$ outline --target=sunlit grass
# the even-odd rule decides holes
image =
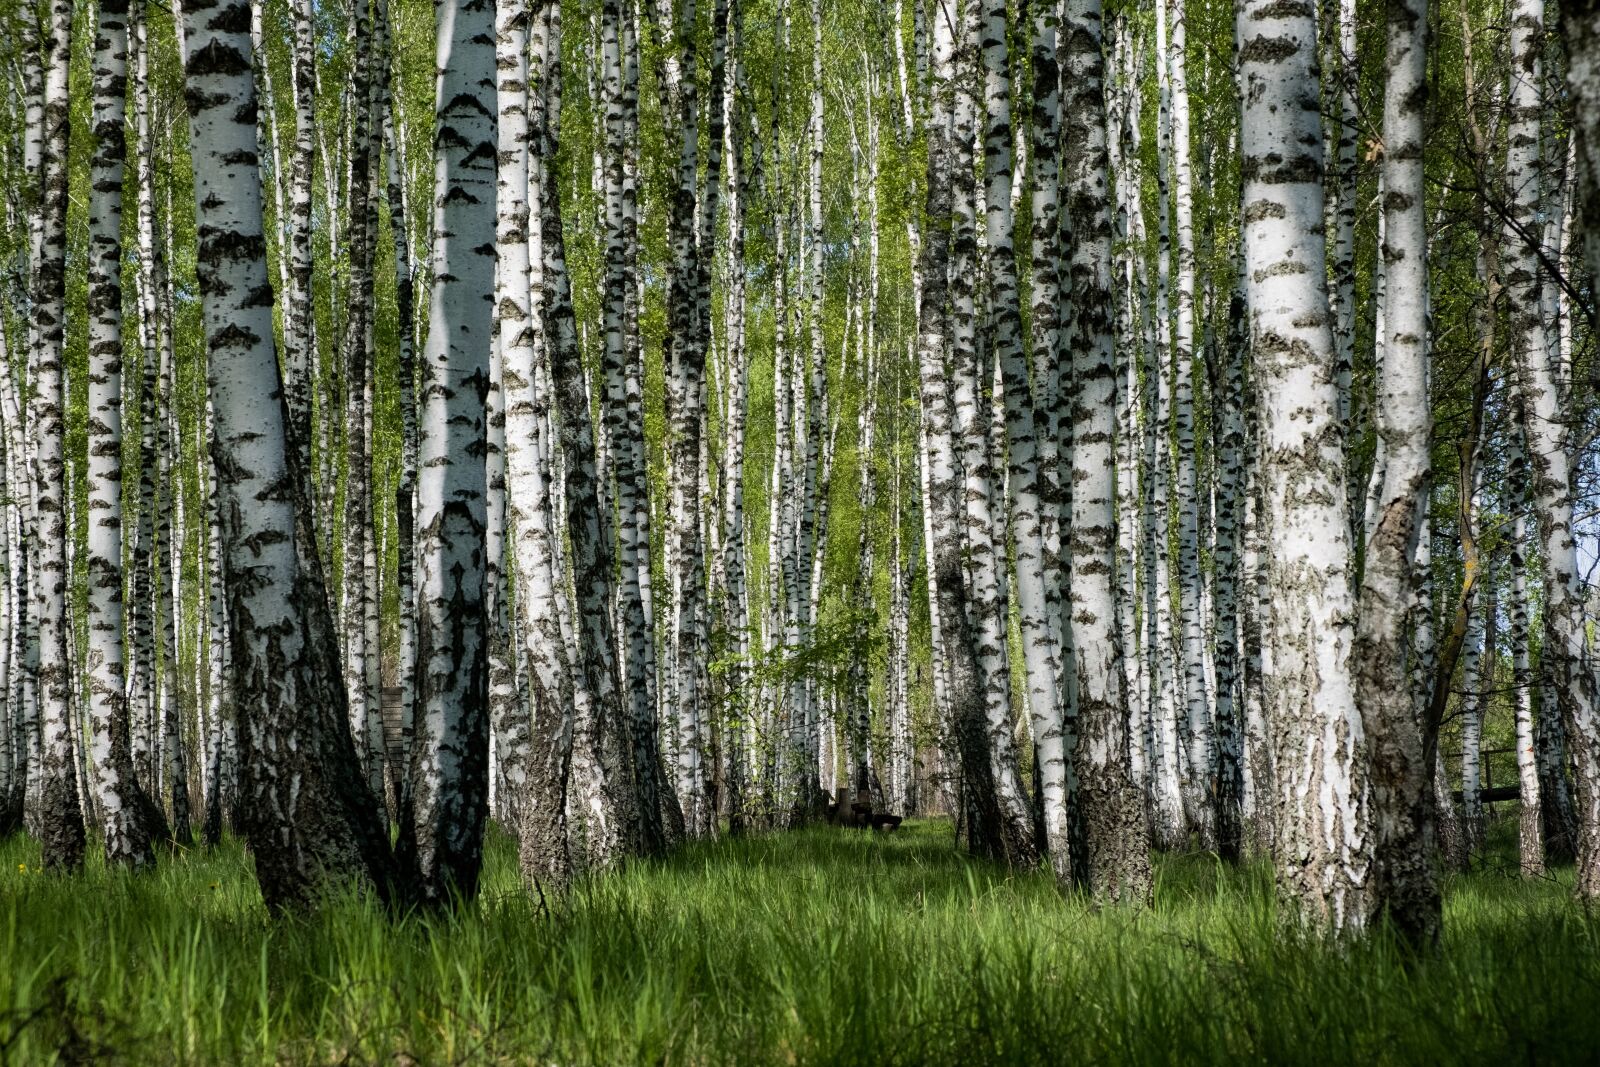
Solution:
[[[1600,920],[1571,903],[1564,879],[1524,883],[1504,864],[1450,881],[1444,947],[1436,957],[1413,961],[1382,938],[1357,946],[1325,946],[1286,936],[1273,911],[1270,872],[1258,866],[1233,871],[1202,855],[1163,858],[1154,908],[1105,912],[1057,895],[1046,876],[1012,877],[954,852],[947,823],[917,823],[890,837],[830,828],[690,846],[661,862],[640,863],[582,886],[545,913],[518,888],[512,843],[493,838],[484,898],[459,915],[393,918],[372,902],[349,896],[309,919],[268,921],[240,845],[179,854],[143,876],[93,866],[70,880],[37,873],[38,847],[21,839],[0,846],[0,1062],[257,1063],[803,1063],[926,1064],[1137,1062],[1496,1063],[1600,1060]]]

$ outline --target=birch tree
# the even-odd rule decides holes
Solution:
[[[1385,455],[1376,525],[1368,540],[1361,586],[1356,638],[1350,659],[1369,748],[1372,828],[1375,832],[1371,890],[1376,904],[1405,938],[1421,945],[1436,941],[1442,920],[1441,899],[1433,860],[1432,759],[1436,744],[1426,702],[1417,704],[1406,667],[1422,653],[1413,627],[1413,648],[1407,649],[1408,620],[1423,580],[1417,561],[1420,539],[1426,536],[1425,507],[1432,484],[1429,453],[1431,422],[1428,391],[1427,246],[1422,149],[1425,138],[1427,10],[1419,0],[1390,0],[1386,9],[1384,134],[1384,329],[1376,415]]]
[[[543,319],[552,398],[559,418],[563,476],[558,495],[564,507],[572,586],[576,594],[573,609],[580,676],[592,711],[587,738],[574,738],[590,746],[599,779],[597,794],[590,798],[590,862],[612,863],[626,852],[664,848],[664,835],[649,837],[651,823],[660,828],[661,808],[653,805],[675,802],[657,792],[663,780],[652,729],[644,738],[629,717],[619,669],[610,611],[614,599],[612,535],[599,501],[595,439],[578,345],[560,204],[556,138],[560,84],[560,7],[550,4],[542,147],[541,227]]]
[[[932,532],[928,548],[941,642],[934,655],[945,660],[951,727],[961,764],[961,795],[967,840],[972,850],[1023,865],[1034,860],[1032,841],[1017,838],[1011,813],[1007,811],[997,783],[984,678],[975,628],[969,616],[967,575],[962,559],[964,547],[961,467],[956,448],[956,418],[952,384],[945,367],[946,347],[952,332],[953,305],[948,271],[956,216],[953,193],[953,170],[961,156],[958,140],[962,126],[954,121],[954,81],[961,76],[955,61],[961,13],[946,7],[933,13],[933,51],[928,84],[929,103],[926,223],[920,252],[923,282],[917,346],[927,482],[924,498]],[[965,128],[970,142],[970,118]]]
[[[1182,690],[1187,773],[1183,779],[1188,820],[1203,848],[1215,848],[1217,791],[1215,777],[1215,745],[1205,677],[1205,647],[1202,621],[1198,483],[1194,409],[1193,369],[1196,355],[1196,295],[1197,273],[1194,229],[1188,81],[1186,72],[1187,22],[1184,0],[1174,0],[1168,61],[1170,65],[1171,167],[1176,245],[1176,295],[1173,334],[1173,437],[1177,454],[1174,499],[1177,521],[1178,569],[1177,580],[1181,638]]]
[[[602,331],[605,396],[602,408],[607,438],[614,450],[615,501],[619,513],[617,551],[620,567],[617,610],[631,746],[630,774],[637,792],[640,847],[647,852],[658,852],[666,845],[661,798],[658,793],[652,646],[648,605],[649,499],[645,480],[640,371],[634,370],[630,341],[635,320],[629,313],[637,232],[637,192],[628,179],[625,156],[628,130],[637,125],[637,89],[631,28],[625,26],[620,0],[601,4],[601,49],[605,175],[605,264]]]
[[[188,45],[185,76],[195,168],[197,258],[215,431],[212,447],[226,564],[232,694],[240,723],[240,814],[265,902],[274,909],[311,904],[333,883],[352,878],[370,881],[382,892],[392,886],[388,844],[351,745],[328,602],[311,535],[308,471],[299,468],[273,340],[272,301],[265,257],[248,4],[217,8],[202,0],[190,0],[183,13]]]
[[[421,356],[417,501],[417,703],[409,812],[404,813],[399,852],[414,866],[419,896],[439,904],[456,895],[469,900],[477,891],[487,807],[488,683],[488,629],[486,615],[486,407],[493,336],[494,220],[496,152],[493,9],[479,0],[448,0],[440,10],[437,33],[435,185],[429,331]]]
[[[368,618],[376,613],[376,580],[371,481],[371,422],[375,307],[377,139],[373,129],[375,88],[382,51],[373,41],[381,35],[364,0],[357,0],[351,12],[354,69],[351,82],[348,247],[350,268],[343,345],[345,388],[345,473],[342,550],[342,637],[344,648],[344,675],[351,729],[370,787],[379,798],[383,793],[383,740],[375,682],[377,659],[376,634],[369,634]]]
[[[728,0],[728,60],[732,69],[724,83],[722,100],[727,192],[728,239],[726,264],[727,286],[724,311],[726,397],[724,407],[727,428],[722,470],[722,620],[731,644],[726,683],[732,707],[725,722],[728,776],[725,788],[730,834],[739,834],[744,829],[748,725],[744,665],[750,654],[749,597],[746,577],[744,487],[745,430],[749,413],[748,356],[746,346],[746,212],[749,201],[748,172],[744,162],[747,116],[738,103],[743,57],[743,7],[738,0]]]
[[[128,38],[128,5],[120,0],[101,3],[95,41],[94,86],[94,156],[91,162],[91,252],[89,264],[91,339],[89,386],[89,596],[88,600],[90,752],[96,777],[95,792],[107,860],[141,867],[153,862],[152,839],[162,835],[162,818],[134,777],[123,663],[122,410],[122,191],[126,154],[126,101]]]
[[[997,353],[1005,386],[1011,507],[1019,617],[1035,751],[1035,786],[1043,816],[1044,846],[1059,885],[1071,879],[1070,862],[1068,737],[1063,698],[1058,604],[1052,604],[1046,577],[1048,509],[1058,506],[1053,487],[1041,486],[1038,433],[1040,398],[1035,397],[1031,385],[1059,375],[1060,319],[1059,307],[1063,251],[1060,211],[1061,86],[1058,59],[1058,15],[1041,3],[1030,14],[1030,55],[1033,76],[1029,131],[1031,138],[1030,337],[1035,373],[1030,376],[1019,344]],[[1003,39],[1004,8],[999,4],[1000,35]]]
[[[969,0],[961,12],[954,63],[951,115],[952,219],[949,271],[950,316],[949,351],[952,404],[962,485],[963,534],[967,574],[967,604],[982,676],[992,775],[1003,818],[1008,853],[1033,852],[1031,821],[1021,787],[1013,739],[1007,623],[1008,612],[1003,540],[996,544],[998,489],[987,405],[984,362],[979,353],[977,282],[982,268],[977,240],[977,194],[972,157],[977,137],[979,97],[972,71],[983,61],[984,9],[979,0]],[[1002,164],[1009,173],[1009,150]]]
[[[1315,20],[1309,7],[1251,0],[1236,8],[1241,107],[1242,218],[1252,347],[1261,415],[1259,450],[1264,508],[1273,526],[1264,563],[1272,596],[1263,667],[1277,774],[1276,833],[1279,891],[1309,923],[1334,931],[1359,931],[1371,908],[1371,851],[1366,804],[1367,745],[1349,666],[1354,613],[1348,573],[1350,545],[1342,499],[1343,442],[1336,423],[1337,391],[1327,297],[1322,219],[1322,132],[1315,95],[1305,91],[1319,81]]]
[[[1071,87],[1065,113],[1063,172],[1067,221],[1074,240],[1066,271],[1068,300],[1073,309],[1065,345],[1072,355],[1071,618],[1078,719],[1074,764],[1089,890],[1097,896],[1128,903],[1147,901],[1152,887],[1142,800],[1128,770],[1125,679],[1115,615],[1115,381],[1112,328],[1113,292],[1102,11],[1098,0],[1070,0],[1065,9],[1062,84]]]
[[[1600,4],[1593,0],[1570,0],[1560,6],[1560,28],[1566,47],[1566,85],[1573,101],[1572,108],[1577,195],[1576,217],[1591,277],[1600,276]]]
[[[68,196],[69,69],[73,6],[68,0],[52,0],[46,13],[42,97],[42,188],[38,242],[33,281],[31,376],[35,391],[29,406],[34,431],[33,480],[37,570],[34,576],[39,647],[37,675],[41,745],[38,832],[45,868],[72,872],[82,866],[85,836],[77,788],[69,706],[71,655],[69,644],[68,583],[63,358],[65,339],[66,239]]]
[[[517,654],[525,660],[531,698],[530,759],[521,811],[521,858],[524,877],[543,886],[561,887],[570,873],[565,825],[572,739],[572,702],[588,691],[575,689],[568,652],[573,639],[555,602],[563,594],[553,542],[557,532],[551,508],[551,444],[542,424],[551,399],[535,388],[537,349],[542,323],[541,291],[534,290],[530,242],[531,190],[542,188],[543,162],[533,151],[543,151],[545,34],[534,54],[540,70],[529,70],[528,27],[533,16],[524,3],[502,1],[496,9],[497,31],[500,165],[498,175],[498,336],[505,387],[507,497],[518,609],[524,641]]]
[[[1528,461],[1521,440],[1513,442],[1507,480],[1516,496],[1517,514],[1512,527],[1508,563],[1511,596],[1508,614],[1519,791],[1518,844],[1519,864],[1525,877],[1542,874],[1545,868],[1541,788],[1533,703],[1534,678],[1531,663],[1529,594],[1525,551],[1530,539],[1527,518],[1523,515],[1528,489]]]
[[[1582,578],[1577,565],[1572,492],[1573,443],[1559,384],[1546,350],[1541,312],[1538,234],[1540,143],[1544,6],[1542,0],[1518,0],[1511,9],[1511,82],[1506,175],[1509,196],[1506,224],[1510,231],[1503,256],[1518,410],[1530,461],[1531,495],[1538,519],[1543,585],[1542,673],[1549,681],[1548,695],[1559,707],[1571,752],[1578,822],[1576,893],[1585,899],[1600,896],[1600,696],[1585,637]],[[1581,92],[1587,83],[1581,74],[1572,82]]]

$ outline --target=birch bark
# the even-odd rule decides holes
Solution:
[[[1375,835],[1370,885],[1374,904],[1406,939],[1421,946],[1436,942],[1442,921],[1441,900],[1432,853],[1435,833],[1431,791],[1436,742],[1425,701],[1419,705],[1407,665],[1421,666],[1422,638],[1413,615],[1423,580],[1425,505],[1431,486],[1430,440],[1431,414],[1428,389],[1427,250],[1423,160],[1427,25],[1425,5],[1416,0],[1389,0],[1386,10],[1383,199],[1385,287],[1376,423],[1385,454],[1376,525],[1368,541],[1361,585],[1356,638],[1350,659],[1370,758],[1370,814]]]
[[[486,408],[493,329],[493,211],[496,162],[493,11],[483,0],[438,0],[434,228],[428,338],[422,353],[417,500],[417,705],[409,812],[404,813],[399,854],[414,867],[418,895],[427,902],[444,903],[454,896],[470,899],[477,890],[487,803],[488,683],[488,629],[486,617]]]
[[[1113,293],[1102,16],[1099,0],[1068,0],[1065,10],[1063,84],[1071,87],[1066,109],[1063,168],[1067,219],[1074,240],[1067,266],[1067,296],[1074,310],[1065,343],[1073,358],[1072,385],[1071,604],[1078,733],[1074,758],[1088,889],[1097,897],[1132,904],[1149,900],[1151,877],[1142,797],[1129,772],[1124,668],[1115,612],[1115,376],[1112,329]]]
[[[34,270],[32,320],[34,343],[31,361],[35,392],[30,408],[34,440],[33,490],[37,544],[36,599],[39,643],[38,690],[42,762],[37,829],[45,868],[72,872],[82,866],[85,843],[83,820],[77,789],[69,706],[71,657],[69,645],[67,501],[64,496],[66,477],[63,364],[66,284],[66,235],[68,200],[69,71],[73,13],[71,0],[52,0],[47,11],[40,120],[43,124],[42,189],[38,254]]]
[[[264,898],[273,909],[313,904],[332,881],[368,879],[383,893],[391,887],[389,848],[349,741],[333,631],[311,534],[307,472],[298,466],[273,340],[272,300],[265,259],[248,4],[216,7],[205,0],[191,0],[184,9],[189,53],[185,66],[196,179],[198,267],[216,431],[213,446],[227,575],[233,694],[241,726],[240,811]]]
[[[1556,377],[1546,350],[1539,295],[1540,273],[1535,222],[1539,208],[1539,139],[1542,110],[1541,55],[1544,38],[1543,0],[1517,0],[1511,9],[1511,86],[1507,152],[1508,228],[1519,232],[1507,241],[1504,257],[1517,401],[1530,462],[1531,492],[1538,517],[1543,587],[1542,675],[1550,682],[1545,697],[1558,705],[1571,754],[1578,826],[1576,893],[1587,900],[1600,896],[1600,693],[1585,639],[1582,578],[1578,570],[1573,525],[1573,442]],[[1573,83],[1581,89],[1587,84],[1581,76]],[[1573,25],[1583,21],[1575,11]]]
[[[1316,94],[1306,88],[1318,85],[1315,22],[1309,5],[1249,0],[1237,8],[1238,63],[1243,107],[1241,126],[1242,212],[1252,344],[1262,417],[1260,448],[1264,509],[1274,522],[1265,561],[1272,601],[1263,669],[1267,709],[1277,759],[1276,839],[1279,890],[1309,923],[1337,932],[1360,930],[1371,908],[1371,852],[1366,795],[1366,741],[1349,666],[1354,614],[1348,574],[1350,547],[1342,490],[1343,444],[1336,422],[1337,400],[1332,333],[1329,325],[1322,226],[1322,139]]]
[[[88,453],[88,612],[89,750],[95,773],[95,794],[107,860],[138,867],[153,863],[152,838],[162,834],[162,819],[134,778],[123,662],[122,493],[122,192],[126,153],[126,99],[129,10],[125,0],[105,0],[101,5],[95,40],[93,105],[95,153],[91,161],[91,199],[89,281],[90,335]]]

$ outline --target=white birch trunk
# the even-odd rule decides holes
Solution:
[[[162,833],[161,819],[134,777],[124,673],[122,555],[122,287],[121,199],[126,153],[126,100],[129,6],[120,0],[101,3],[95,40],[94,115],[95,153],[91,163],[91,202],[89,280],[90,335],[88,457],[88,611],[89,751],[95,775],[94,791],[107,861],[138,867],[153,863],[152,838]]]
[[[1349,667],[1354,613],[1349,579],[1350,547],[1342,489],[1343,441],[1336,423],[1337,393],[1326,291],[1320,118],[1301,98],[1319,80],[1314,19],[1308,6],[1249,0],[1237,9],[1238,62],[1243,102],[1241,131],[1243,226],[1252,345],[1262,416],[1260,447],[1264,510],[1273,522],[1265,563],[1272,600],[1263,668],[1267,710],[1277,758],[1276,838],[1279,890],[1305,921],[1332,931],[1360,930],[1370,914],[1371,847],[1366,806],[1366,743]]]
[[[1356,639],[1350,659],[1370,757],[1370,815],[1373,832],[1372,903],[1408,941],[1425,946],[1436,941],[1442,919],[1440,893],[1432,854],[1435,814],[1431,809],[1433,729],[1408,668],[1430,681],[1431,605],[1422,592],[1428,559],[1426,506],[1431,486],[1430,446],[1431,416],[1428,388],[1427,247],[1422,160],[1427,30],[1425,5],[1416,0],[1390,0],[1386,27],[1383,183],[1385,281],[1376,419],[1385,454],[1374,529],[1368,541],[1361,585]]]
[[[31,376],[35,391],[30,407],[34,450],[33,486],[38,566],[35,576],[39,646],[38,689],[42,762],[37,825],[45,868],[71,872],[82,866],[85,843],[83,817],[78,797],[69,705],[70,667],[67,554],[70,531],[66,519],[65,397],[63,380],[69,112],[68,79],[73,10],[71,0],[52,0],[48,8],[41,120],[43,126],[42,189],[40,236],[33,281]]]
[[[185,10],[189,53],[186,75],[195,161],[199,274],[216,429],[213,444],[227,572],[233,692],[241,725],[241,821],[251,843],[264,900],[273,909],[312,903],[330,882],[366,877],[383,892],[390,887],[388,843],[362,780],[345,723],[344,690],[337,682],[337,649],[311,537],[308,473],[297,466],[273,341],[272,301],[267,272],[254,122],[255,109],[247,4]]]
[[[976,139],[978,99],[969,70],[979,64],[984,23],[982,0],[967,0],[957,39],[951,130],[953,177],[953,222],[950,252],[950,357],[953,382],[952,400],[962,485],[969,622],[973,629],[982,677],[993,781],[1001,807],[1007,851],[1034,850],[1032,820],[1020,781],[1013,737],[1003,544],[996,545],[996,531],[1004,532],[995,512],[998,490],[989,430],[991,422],[982,397],[988,383],[978,349],[977,282],[981,269],[977,231],[978,212],[972,155]]]
[[[1507,209],[1507,227],[1515,232],[1506,243],[1504,258],[1517,402],[1530,462],[1531,494],[1537,516],[1542,561],[1543,603],[1542,677],[1550,683],[1544,698],[1559,707],[1572,759],[1578,826],[1576,893],[1585,900],[1600,897],[1600,692],[1585,638],[1582,576],[1578,570],[1573,522],[1573,466],[1575,449],[1548,354],[1540,314],[1538,249],[1529,244],[1539,236],[1535,222],[1539,206],[1539,128],[1542,114],[1540,57],[1544,44],[1544,5],[1542,0],[1517,0],[1511,11],[1511,84],[1506,175],[1511,197]]]
[[[1127,903],[1147,901],[1152,888],[1143,800],[1129,772],[1123,651],[1116,625],[1115,402],[1111,225],[1101,4],[1096,0],[1069,0],[1063,22],[1065,61],[1062,82],[1071,89],[1065,108],[1063,175],[1072,248],[1067,267],[1067,295],[1074,312],[1064,342],[1073,359],[1071,399],[1071,612],[1077,733],[1074,761],[1088,890],[1097,897]]]
[[[1513,522],[1508,560],[1511,582],[1511,602],[1508,614],[1517,764],[1520,795],[1518,827],[1519,863],[1523,874],[1530,877],[1544,874],[1545,862],[1535,715],[1533,707],[1533,677],[1530,654],[1529,599],[1525,551],[1529,541],[1528,523],[1523,514],[1527,488],[1527,462],[1525,453],[1519,441],[1514,448],[1507,477],[1518,496],[1517,515]]]
[[[486,809],[488,629],[486,616],[486,408],[493,329],[495,114],[492,103],[494,59],[493,12],[480,5],[443,0],[438,17],[434,227],[428,340],[422,352],[417,500],[417,709],[409,811],[402,827],[400,854],[414,864],[419,896],[441,904],[455,895],[470,899],[477,889]]]
[[[1170,68],[1171,162],[1176,244],[1176,295],[1173,338],[1174,375],[1172,420],[1176,454],[1174,505],[1177,517],[1178,585],[1184,708],[1183,734],[1186,742],[1186,772],[1182,777],[1188,820],[1203,850],[1216,848],[1216,809],[1219,799],[1216,778],[1216,752],[1206,680],[1199,533],[1198,459],[1195,439],[1193,370],[1196,354],[1196,271],[1188,88],[1186,68],[1186,15],[1183,0],[1174,0],[1169,57]]]
[[[532,190],[542,188],[544,162],[532,153],[542,150],[545,34],[534,51],[540,69],[530,72],[528,53],[529,6],[519,0],[504,0],[497,7],[499,171],[497,179],[498,333],[505,400],[505,474],[516,597],[522,641],[515,654],[524,662],[531,701],[531,723],[517,707],[518,728],[496,731],[511,744],[525,730],[526,765],[513,760],[508,767],[507,787],[522,790],[516,804],[521,832],[520,853],[523,877],[539,886],[559,889],[570,875],[566,820],[573,729],[572,703],[591,694],[575,685],[569,655],[572,638],[556,602],[565,595],[553,547],[558,531],[550,502],[551,442],[543,430],[551,397],[536,389],[537,350],[543,326],[543,286],[534,289],[530,232]],[[530,173],[541,181],[531,186]]]

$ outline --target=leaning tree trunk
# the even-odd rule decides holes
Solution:
[[[122,493],[122,191],[126,153],[125,121],[128,37],[127,0],[103,0],[95,42],[94,115],[95,152],[91,162],[89,290],[90,327],[88,457],[88,604],[89,748],[95,775],[95,794],[108,862],[144,866],[153,862],[152,838],[163,835],[162,818],[134,777],[124,673]]]
[[[403,813],[399,854],[413,864],[419,898],[432,904],[472,898],[478,889],[487,806],[488,688],[488,629],[486,606],[486,405],[493,326],[496,124],[493,100],[495,56],[492,8],[482,4],[443,0],[437,35],[435,186],[429,332],[422,354],[417,499],[417,702],[409,811]]]
[[[1385,455],[1376,525],[1368,541],[1361,585],[1356,639],[1350,659],[1370,757],[1371,818],[1374,835],[1371,891],[1374,905],[1406,940],[1419,947],[1436,943],[1443,915],[1434,855],[1433,756],[1436,746],[1425,702],[1417,703],[1406,666],[1421,650],[1407,647],[1408,624],[1420,589],[1419,540],[1427,535],[1424,510],[1431,484],[1429,448],[1431,425],[1428,385],[1427,247],[1423,165],[1427,16],[1425,0],[1388,0],[1383,174],[1385,290],[1376,420]]]
[[[1312,8],[1269,0],[1247,0],[1237,8],[1238,63],[1243,105],[1241,128],[1242,210],[1252,345],[1261,410],[1260,447],[1264,509],[1274,522],[1264,559],[1272,600],[1263,668],[1277,775],[1276,839],[1279,893],[1310,923],[1336,932],[1361,930],[1371,910],[1371,847],[1366,806],[1366,742],[1348,665],[1354,614],[1349,577],[1350,545],[1343,498],[1343,440],[1335,421],[1337,394],[1326,288],[1320,118],[1301,98],[1319,79]]]
[[[389,846],[350,743],[327,595],[311,538],[308,472],[299,467],[273,341],[273,307],[265,257],[248,4],[234,4],[219,11],[205,0],[190,0],[185,11],[189,50],[186,81],[195,169],[197,259],[215,426],[212,454],[216,467],[229,602],[229,647],[235,706],[241,726],[240,811],[264,899],[274,909],[314,903],[330,883],[353,878],[370,881],[383,893],[390,888]]]

